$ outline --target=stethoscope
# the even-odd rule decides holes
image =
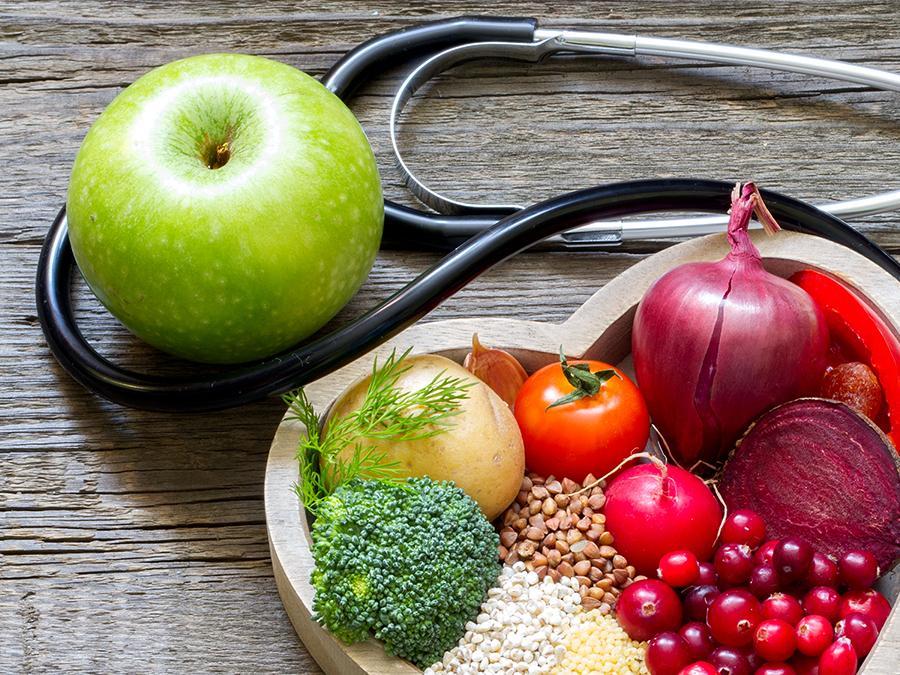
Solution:
[[[38,317],[52,353],[75,380],[101,396],[122,405],[161,411],[208,411],[238,406],[299,387],[338,368],[399,333],[490,267],[540,242],[554,249],[604,248],[634,239],[697,235],[721,231],[725,220],[720,216],[649,220],[621,220],[626,216],[665,211],[726,213],[732,183],[693,179],[664,179],[621,182],[573,192],[524,208],[513,205],[477,205],[454,200],[427,187],[404,163],[397,141],[397,123],[404,104],[423,83],[436,74],[464,60],[500,57],[535,62],[557,52],[628,56],[661,56],[799,72],[900,92],[900,75],[841,62],[725,45],[597,32],[539,29],[534,18],[462,17],[418,25],[375,37],[350,51],[323,77],[323,85],[347,101],[359,85],[387,67],[425,53],[433,53],[408,76],[394,97],[390,125],[392,142],[400,168],[412,193],[437,213],[417,210],[386,200],[383,245],[444,251],[449,254],[398,292],[356,320],[323,337],[267,359],[209,375],[174,378],[137,373],[116,366],[97,353],[78,330],[71,302],[71,282],[74,259],[68,239],[65,209],[60,210],[46,237],[38,264],[36,287]],[[900,263],[843,221],[838,216],[858,216],[900,208],[900,190],[819,207],[763,189],[766,205],[784,228],[829,238],[866,256],[900,280]]]

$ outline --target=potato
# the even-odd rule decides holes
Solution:
[[[436,480],[451,480],[475,499],[488,519],[493,520],[515,499],[522,481],[524,470],[524,446],[517,423],[509,408],[490,388],[460,365],[444,357],[433,355],[415,355],[406,358],[409,369],[400,376],[396,386],[404,390],[412,391],[422,388],[443,372],[445,376],[458,378],[476,383],[467,390],[468,397],[461,402],[459,413],[447,420],[448,424],[441,433],[425,439],[404,442],[370,439],[369,444],[387,453],[387,458],[399,462],[403,476],[427,476]],[[338,397],[327,418],[349,414],[363,404],[370,376],[354,383]],[[347,458],[352,455],[353,445],[341,452]]]

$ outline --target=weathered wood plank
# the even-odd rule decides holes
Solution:
[[[319,76],[346,49],[373,34],[422,20],[485,10],[483,5],[461,2],[300,3],[282,0],[248,8],[246,3],[190,1],[150,3],[36,0],[0,3],[0,394],[0,671],[316,671],[283,613],[270,573],[261,496],[265,456],[283,408],[272,400],[236,412],[181,418],[118,408],[88,396],[49,358],[34,317],[33,276],[42,234],[64,200],[70,164],[89,125],[118,91],[153,66],[200,51],[235,50],[273,56]],[[464,198],[528,202],[596,182],[658,175],[757,178],[762,184],[814,200],[863,195],[896,184],[900,171],[900,97],[824,81],[744,69],[689,65],[664,70],[662,62],[566,58],[539,65],[473,64],[452,71],[428,86],[404,114],[402,141],[412,166],[435,187]],[[544,23],[763,45],[900,70],[900,6],[890,1],[866,3],[808,0],[790,4],[767,0],[742,9],[726,2],[580,2],[554,8],[539,2],[494,2],[492,13],[538,15]],[[615,254],[533,254],[518,257],[484,276],[435,311],[429,319],[482,315],[561,321],[606,282],[642,256]],[[172,372],[186,367],[137,343],[79,286],[77,306],[85,332],[105,354],[132,367]],[[394,69],[363,90],[353,105],[375,146],[387,196],[411,204],[389,155],[386,105],[402,73]],[[356,316],[437,260],[432,254],[383,252],[366,285],[334,323]],[[900,253],[898,217],[881,215],[855,223],[894,253]]]

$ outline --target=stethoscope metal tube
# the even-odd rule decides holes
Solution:
[[[322,338],[257,363],[195,377],[173,378],[136,373],[116,366],[97,353],[78,330],[71,301],[71,279],[75,263],[67,233],[65,209],[61,210],[46,236],[38,264],[36,290],[38,317],[52,353],[75,380],[103,397],[121,404],[150,410],[189,412],[216,410],[241,405],[301,386],[347,363],[395,335],[481,273],[514,254],[568,230],[594,221],[659,211],[725,212],[733,185],[724,182],[684,179],[665,179],[611,184],[564,195],[519,211],[502,205],[459,215],[434,214],[385,201],[385,245],[453,251],[396,294],[355,321]],[[347,53],[323,78],[323,83],[343,99],[349,97],[361,81],[399,59],[406,59],[422,52],[473,41],[534,42],[535,20],[462,17],[420,25],[373,38]],[[801,201],[763,190],[769,208],[784,227],[822,236],[852,248],[879,264],[900,281],[900,265],[880,248],[838,218]],[[860,207],[881,210],[876,197],[854,200]],[[719,217],[707,217],[706,223],[722,223]],[[616,232],[611,232],[609,242],[616,243]],[[649,224],[646,231],[659,232]]]
[[[557,53],[594,54],[631,57],[650,56],[754,67],[793,72],[860,84],[883,90],[900,92],[900,75],[844,62],[764,50],[695,41],[643,37],[615,33],[537,28],[530,41],[497,41],[471,42],[450,47],[429,57],[410,72],[395,94],[390,112],[389,133],[394,155],[406,185],[418,200],[441,214],[508,213],[524,207],[512,204],[477,204],[454,199],[433,190],[414,174],[402,156],[399,140],[399,118],[402,110],[417,90],[436,75],[460,63],[483,58],[537,62]],[[727,218],[714,217],[684,217],[637,221],[595,222],[559,235],[545,242],[549,247],[574,248],[603,248],[634,240],[704,235],[721,231],[727,223]],[[900,209],[900,189],[863,198],[818,205],[833,215],[850,218]]]

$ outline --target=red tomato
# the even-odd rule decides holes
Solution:
[[[619,369],[599,361],[569,361],[569,367],[586,363],[592,372],[611,369],[618,375],[606,380],[595,394],[551,408],[547,407],[574,391],[575,387],[567,380],[560,362],[543,367],[528,378],[517,395],[514,410],[524,441],[527,468],[543,476],[565,477],[581,482],[589,472],[599,478],[613,469],[631,453],[643,451],[649,435],[650,422],[647,407],[636,385]]]

